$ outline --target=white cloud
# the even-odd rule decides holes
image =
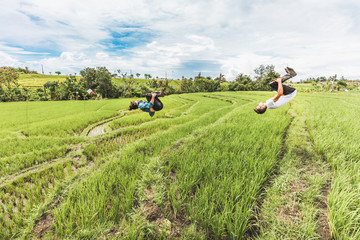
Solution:
[[[21,64],[18,60],[14,58],[10,55],[4,52],[3,53],[0,49],[0,66],[2,66],[17,67],[21,65]]]
[[[356,66],[359,61],[360,49],[358,42],[360,38],[360,20],[358,16],[360,2],[353,0],[323,0],[317,1],[303,0],[290,2],[283,0],[226,0],[222,1],[214,0],[184,1],[137,0],[125,1],[105,0],[101,2],[93,0],[85,1],[4,0],[0,14],[0,50],[5,57],[0,61],[5,65],[13,64],[28,65],[38,69],[41,63],[50,71],[62,70],[72,73],[88,66],[107,66],[110,70],[123,69],[127,72],[131,71],[163,76],[166,72],[175,71],[175,77],[188,76],[187,71],[179,67],[189,61],[219,62],[219,69],[214,69],[214,65],[209,65],[208,72],[223,72],[228,79],[234,78],[238,73],[253,74],[253,70],[261,64],[274,64],[278,72],[283,73],[283,68],[288,65],[294,67],[299,73],[298,79],[323,75],[328,76],[336,74],[351,78],[360,78],[360,73]],[[118,32],[120,38],[127,39],[122,49],[111,47],[111,31]],[[133,32],[141,34],[132,36],[125,35]],[[51,56],[44,56],[43,53],[50,53]],[[176,72],[179,68],[186,72]]]

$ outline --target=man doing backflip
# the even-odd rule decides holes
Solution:
[[[130,103],[129,110],[137,109],[138,108],[145,112],[148,112],[151,117],[153,117],[156,111],[158,111],[162,110],[163,106],[163,104],[158,97],[164,97],[165,94],[166,96],[166,89],[164,88],[160,90],[162,91],[160,92],[158,92],[146,93],[145,96],[147,100],[148,101],[133,101]]]
[[[291,78],[297,75],[295,71],[291,68],[286,66],[285,70],[287,74],[280,78],[278,78],[270,83],[269,86],[273,89],[271,90],[277,91],[277,93],[275,97],[268,99],[265,103],[261,102],[258,105],[254,110],[256,113],[260,114],[264,113],[267,109],[274,109],[283,106],[295,97],[297,92],[295,88],[288,86],[282,84],[282,83]]]

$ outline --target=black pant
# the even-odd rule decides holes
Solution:
[[[283,95],[287,95],[290,94],[295,91],[295,88],[285,85],[281,85],[283,86]],[[271,82],[269,85],[272,90],[277,91],[278,89],[278,83],[276,82]]]
[[[154,100],[154,103],[153,108],[155,111],[159,111],[163,108],[163,104],[158,97],[159,96],[161,95],[159,94],[158,93]],[[152,98],[152,94],[150,93],[146,93],[146,95],[145,95],[148,102],[150,102]]]

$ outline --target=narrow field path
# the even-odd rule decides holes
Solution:
[[[289,112],[293,116],[293,121],[288,130],[284,145],[284,154],[279,163],[279,168],[277,173],[266,190],[265,196],[262,204],[259,209],[257,227],[257,233],[254,234],[256,239],[331,239],[328,217],[327,197],[330,191],[332,175],[329,165],[325,161],[323,157],[316,152],[310,139],[306,124],[305,105],[300,105],[295,102]]]
[[[9,176],[0,183],[0,189],[11,182],[15,181],[16,179],[21,178],[26,175],[34,173],[46,168],[50,167],[56,164],[62,163],[70,159],[63,159],[61,160],[57,159],[55,160],[31,167],[23,170],[17,173],[13,174]]]
[[[16,181],[16,179],[21,178],[26,175],[31,175],[29,174],[35,173],[45,168],[48,168],[56,164],[63,163],[72,159],[69,157],[70,153],[74,153],[80,151],[83,147],[79,145],[74,145],[76,146],[69,146],[68,150],[65,157],[49,159],[49,161],[46,161],[40,164],[34,165],[30,167],[23,169],[22,170],[17,172],[10,175],[6,175],[5,177],[1,178],[0,179],[0,188],[4,187],[6,185],[11,182]]]

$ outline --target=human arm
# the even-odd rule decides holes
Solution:
[[[152,93],[152,97],[150,102],[153,104],[154,104],[155,97],[158,95],[156,93]]]
[[[154,104],[154,101],[157,94],[156,93],[152,93],[152,97],[150,102],[153,104]],[[155,112],[155,111],[151,106],[150,110],[151,112]]]
[[[278,83],[278,87],[277,94],[273,99],[274,103],[275,101],[276,103],[283,94],[283,87],[281,78],[279,78],[274,81]]]

